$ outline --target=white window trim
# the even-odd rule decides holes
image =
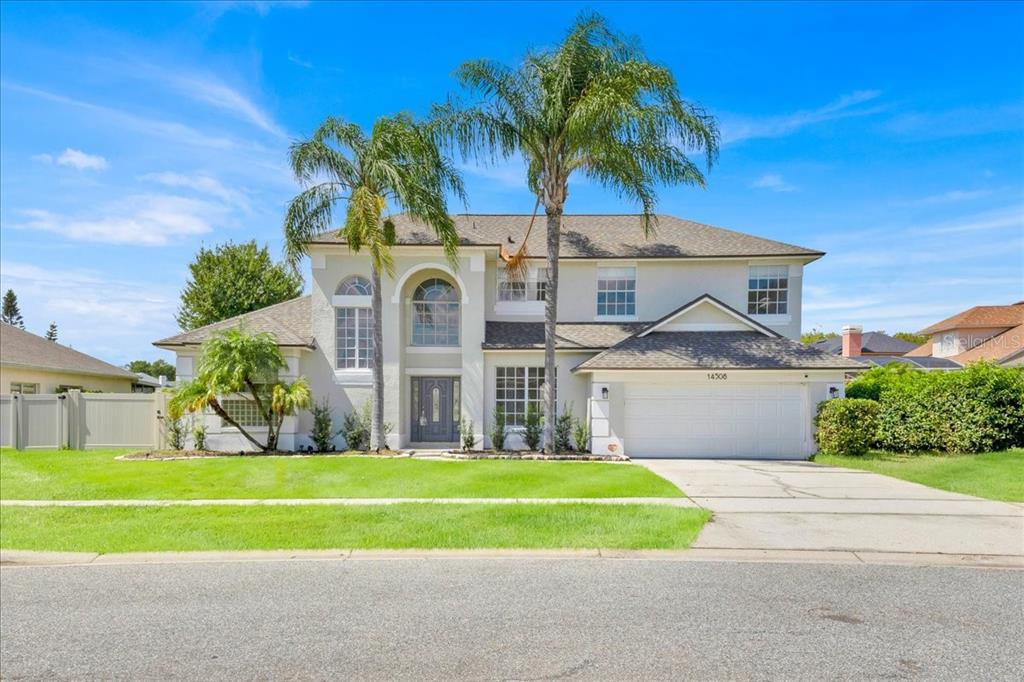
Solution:
[[[523,390],[528,393],[528,387],[527,382],[530,369],[539,370],[545,370],[544,366],[530,365],[499,365],[494,367],[491,377],[493,382],[492,387],[493,394],[492,409],[492,415],[499,403],[498,396],[498,380],[497,375],[499,369],[522,369],[526,373],[524,376],[524,386]],[[506,414],[506,433],[519,434],[525,431],[525,424],[521,425],[512,425],[507,423],[507,411]],[[543,410],[543,390],[541,396],[538,402],[541,410]],[[525,410],[528,405],[528,399],[524,397],[524,420],[525,418]]]
[[[336,374],[340,372],[372,372],[373,367],[354,367],[338,368],[338,345],[337,312],[337,308],[356,308],[360,309],[360,315],[365,314],[367,310],[372,314],[371,306],[349,305],[338,305],[334,307],[334,356],[332,365]],[[334,299],[343,298],[351,298],[368,299],[371,297],[365,297],[361,296],[355,297],[335,296]],[[372,348],[371,346],[370,362],[372,363],[373,357]],[[358,320],[357,318],[356,326],[357,340],[358,338]],[[370,344],[372,347],[372,326]]]
[[[791,305],[794,303],[790,298],[792,275],[793,268],[789,264],[783,263],[759,263],[755,264],[748,264],[746,278],[746,308],[748,316],[761,322],[767,324],[787,324],[792,321]],[[751,277],[751,270],[755,268],[773,268],[771,267],[785,268],[786,272],[787,286],[785,290],[787,294],[786,307],[787,313],[753,313],[749,312],[749,295],[751,291],[749,284]]]
[[[406,352],[412,354],[458,354],[462,352],[461,346],[413,346],[411,345],[406,347]]]
[[[372,296],[366,295],[336,295],[332,295],[332,305],[335,307],[363,307],[368,308],[372,307]]]
[[[360,386],[372,384],[372,369],[334,369],[334,383],[340,385],[351,385]]]
[[[639,277],[640,269],[635,261],[610,262],[604,261],[597,261],[595,270],[594,309],[595,313],[593,319],[596,322],[635,321],[639,319],[637,312],[631,315],[601,315],[596,313],[597,307],[597,295],[599,291],[600,269],[619,269],[632,268],[634,272],[634,310],[639,311],[640,296]]]

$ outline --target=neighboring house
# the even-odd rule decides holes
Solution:
[[[932,337],[928,342],[908,353],[908,357],[921,357],[944,358],[962,365],[982,359],[1006,366],[1018,366],[1024,364],[1024,300],[1010,305],[986,306],[976,306],[928,327],[918,333]]]
[[[172,387],[174,383],[168,381],[166,376],[162,375],[158,377],[153,376],[143,372],[135,372],[136,379],[133,383],[132,388],[132,393],[153,393],[163,388]]]
[[[7,324],[0,323],[0,392],[29,394],[58,393],[73,388],[90,391],[129,393],[137,377],[131,372],[65,346]]]
[[[656,234],[646,240],[637,215],[565,215],[561,248],[557,380],[559,401],[590,426],[593,452],[637,456],[806,457],[814,451],[812,425],[818,402],[843,393],[844,373],[865,367],[858,362],[799,344],[803,268],[824,253],[664,215],[659,217]],[[511,448],[523,445],[520,434],[529,403],[540,407],[544,377],[545,231],[540,219],[529,238],[530,270],[525,282],[508,282],[498,256],[500,244],[514,250],[532,218],[528,215],[460,215],[455,218],[462,240],[456,269],[451,268],[430,229],[396,216],[395,277],[383,279],[385,412],[390,447],[447,447],[457,443],[460,419],[472,420],[478,445],[486,445],[495,407],[503,407],[509,426]],[[194,375],[200,345],[214,330],[237,326],[275,334],[288,365],[281,378],[308,377],[315,399],[328,398],[337,418],[370,400],[372,351],[369,259],[329,232],[311,242],[312,294],[159,341],[154,345],[177,353],[177,377],[185,381]],[[282,448],[310,445],[311,415],[288,417],[282,431]],[[220,448],[245,448],[244,439],[213,416],[207,416],[208,444]],[[235,399],[226,404],[247,426],[260,423],[249,402]]]
[[[917,348],[915,344],[891,337],[881,332],[862,333],[862,327],[858,325],[843,326],[842,335],[814,343],[812,346],[826,352],[857,360],[871,366],[883,366],[894,363],[904,364],[923,370],[953,370],[960,369],[961,365],[947,358],[912,357],[907,354]]]

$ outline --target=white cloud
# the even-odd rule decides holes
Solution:
[[[1019,228],[1024,228],[1024,206],[1017,206],[1006,209],[963,217],[935,225],[916,227],[908,231],[912,234],[931,235],[945,235],[997,230],[1014,227]]]
[[[163,172],[151,173],[140,176],[138,180],[154,182],[170,187],[179,188],[187,188],[203,194],[211,196],[248,211],[251,207],[247,198],[242,192],[227,187],[214,177],[203,173],[198,173],[189,175],[168,171]]]
[[[47,164],[51,164],[53,161],[53,155],[46,153],[42,153],[31,156],[31,159],[37,162]]]
[[[123,245],[163,246],[178,238],[198,235],[211,232],[214,223],[225,219],[227,211],[224,206],[200,200],[171,195],[151,194],[132,195],[100,207],[95,215],[73,216],[63,215],[44,209],[29,209],[21,212],[26,221],[12,226],[19,229],[32,230],[58,234],[72,240]]]
[[[971,200],[988,196],[992,194],[992,190],[984,189],[978,190],[953,190],[910,200],[906,200],[894,202],[894,204],[901,206],[922,206],[939,204],[954,203]]]
[[[104,157],[97,155],[93,155],[71,148],[67,148],[55,159],[58,165],[70,167],[80,170],[102,170],[108,168],[108,162]]]
[[[753,188],[758,188],[769,189],[776,192],[790,192],[794,191],[798,188],[784,181],[780,174],[769,173],[762,176],[749,185]]]
[[[195,100],[200,101],[227,112],[242,120],[247,121],[257,127],[278,137],[287,138],[288,134],[271,117],[243,94],[210,76],[197,74],[182,76],[176,71],[168,71],[151,67],[154,73],[158,73],[169,85],[180,93]]]
[[[880,106],[861,107],[861,105],[876,99],[883,93],[877,90],[863,90],[844,95],[829,103],[816,109],[799,111],[783,115],[758,118],[724,118],[721,125],[721,145],[726,145],[750,139],[784,137],[808,126],[834,120],[877,113],[885,109]]]
[[[305,60],[289,52],[287,56],[288,61],[307,69],[313,69],[313,64],[309,61]]]

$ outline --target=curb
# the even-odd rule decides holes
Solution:
[[[686,550],[552,549],[484,549],[278,550],[117,553],[106,554],[83,552],[42,552],[22,550],[0,550],[0,566],[12,567],[165,564],[190,563],[368,560],[491,559],[568,559],[701,562],[849,564],[870,565],[931,566],[1015,569],[1024,571],[1024,555],[937,554],[822,550],[729,549],[693,548]]]

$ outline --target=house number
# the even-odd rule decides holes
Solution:
[[[721,372],[713,372],[711,373],[707,373],[707,379],[714,381],[720,381],[727,380],[728,376],[727,373]]]

